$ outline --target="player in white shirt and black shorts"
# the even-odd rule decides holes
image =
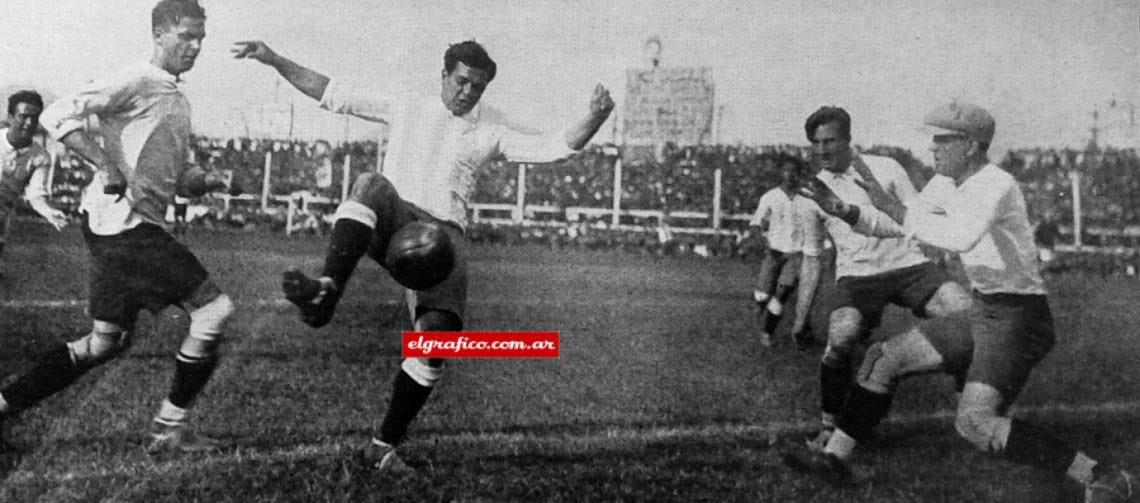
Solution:
[[[847,463],[857,444],[866,441],[872,429],[884,416],[899,378],[943,370],[963,380],[955,425],[959,434],[982,451],[1068,477],[1084,486],[1086,502],[1135,501],[1137,482],[1131,473],[1095,460],[1028,421],[1011,418],[1008,413],[1036,365],[1048,354],[1055,342],[1053,321],[1023,194],[1014,178],[988,160],[987,151],[996,130],[992,116],[982,108],[964,103],[952,103],[932,110],[923,121],[933,136],[932,149],[937,176],[914,201],[907,204],[888,192],[870,170],[860,170],[862,183],[871,197],[871,205],[853,205],[825,187],[817,186],[807,190],[824,210],[852,224],[854,230],[867,235],[904,237],[959,254],[976,300],[969,314],[969,331],[936,330],[907,334],[882,342],[868,357],[838,420],[837,428],[822,451],[789,452],[784,459],[794,467],[837,479],[849,479]]]
[[[836,247],[836,292],[829,319],[828,342],[821,359],[820,372],[822,430],[812,443],[821,447],[828,437],[850,389],[855,367],[856,346],[865,342],[879,325],[885,306],[894,304],[909,310],[918,318],[940,318],[965,311],[971,304],[970,296],[943,268],[932,263],[914,242],[898,237],[872,237],[857,233],[842,219],[825,213],[817,206],[806,227],[805,247],[822,248],[823,239],[828,236]],[[856,162],[875,173],[890,192],[903,201],[910,201],[918,194],[904,169],[893,159],[876,156],[855,156],[851,148],[851,118],[843,108],[824,106],[805,120],[805,133],[812,144],[813,159],[821,170],[808,184],[822,184],[846,199],[870,204],[869,196],[860,185],[855,166]],[[808,304],[820,274],[819,261],[805,259],[797,305]],[[916,325],[910,331],[923,329]]]
[[[481,45],[471,40],[451,45],[444,53],[440,95],[415,92],[387,95],[364,94],[345,82],[329,78],[277,54],[260,41],[237,42],[234,57],[254,59],[274,68],[293,86],[331,111],[391,125],[383,173],[364,173],[355,182],[348,199],[339,205],[321,277],[313,279],[295,270],[286,271],[283,280],[284,295],[301,310],[302,321],[316,328],[328,323],[359,259],[366,254],[381,263],[404,288],[416,331],[462,331],[468,282],[464,233],[476,172],[500,154],[517,161],[549,162],[583,148],[613,110],[613,101],[600,83],[595,87],[586,117],[563,132],[532,134],[517,131],[500,112],[479,102],[484,90],[496,75],[496,65]],[[366,460],[381,471],[409,471],[395,451],[443,373],[443,359],[405,359],[394,381],[391,401],[378,433],[362,451]],[[415,230],[415,237],[429,249],[450,250],[454,258],[450,271],[430,265],[418,271],[393,268],[387,244],[407,230]]]
[[[753,293],[760,329],[759,339],[763,346],[771,346],[773,334],[782,316],[786,302],[796,287],[799,277],[803,256],[818,257],[821,251],[813,247],[805,247],[804,239],[806,220],[816,213],[814,201],[798,194],[797,190],[805,178],[811,176],[807,162],[797,157],[782,153],[773,159],[773,163],[781,173],[781,184],[768,191],[761,197],[753,217],[749,224],[750,235],[764,235],[766,246]],[[806,333],[806,323],[809,306],[799,306],[792,329],[793,338],[802,350],[810,342]]]
[[[205,12],[195,2],[184,0],[160,0],[151,12],[152,56],[57,100],[43,112],[43,126],[52,136],[89,161],[99,171],[82,194],[83,234],[91,257],[89,313],[93,321],[90,333],[74,341],[61,343],[41,354],[36,364],[0,389],[0,419],[32,406],[71,385],[85,373],[121,354],[130,344],[140,310],[157,311],[167,306],[178,306],[188,311],[191,325],[176,354],[173,384],[154,419],[148,453],[157,454],[218,449],[219,442],[196,433],[187,425],[191,408],[217,366],[222,335],[234,308],[231,299],[220,290],[193,253],[164,230],[166,210],[176,193],[195,197],[225,184],[190,162],[190,105],[178,86],[182,74],[194,67],[205,33]],[[99,117],[101,143],[85,128],[90,117]]]

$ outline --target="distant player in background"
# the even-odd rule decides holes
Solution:
[[[189,199],[176,194],[173,203],[173,215],[174,221],[173,230],[173,234],[179,236],[185,236],[187,223],[187,213],[190,200]]]
[[[4,139],[0,144],[0,258],[4,252],[13,215],[20,196],[27,200],[31,208],[46,219],[55,229],[60,230],[69,223],[65,212],[51,206],[47,200],[50,191],[47,185],[51,162],[50,154],[33,140],[39,128],[39,119],[44,106],[42,98],[36,91],[24,90],[8,96],[7,119],[7,129],[0,129]]]
[[[908,309],[918,317],[942,317],[965,311],[972,301],[961,285],[953,281],[944,269],[930,262],[914,242],[901,237],[871,237],[857,233],[842,219],[824,212],[817,207],[806,228],[805,248],[821,249],[824,237],[829,237],[836,247],[836,301],[829,316],[828,342],[821,359],[820,374],[822,430],[812,444],[820,448],[833,431],[836,419],[847,399],[856,366],[855,347],[866,341],[880,324],[882,313],[889,303]],[[843,108],[824,106],[805,120],[805,133],[812,146],[812,157],[820,170],[809,186],[823,185],[847,200],[870,204],[869,196],[861,186],[856,164],[875,173],[891,193],[906,203],[916,196],[916,190],[904,169],[892,158],[866,155],[857,157],[851,146],[851,118]],[[801,304],[804,295],[814,289],[820,275],[820,261],[809,257],[804,259],[800,290]],[[916,326],[911,331],[922,330]]]
[[[753,292],[753,299],[756,303],[760,330],[759,338],[762,346],[772,346],[772,337],[779,323],[786,303],[796,286],[804,254],[817,260],[821,251],[814,247],[815,243],[805,246],[804,239],[806,221],[816,213],[814,201],[797,193],[804,180],[811,175],[808,164],[800,158],[782,153],[774,159],[775,166],[780,170],[781,184],[765,193],[761,198],[750,224],[749,234],[756,237],[764,236],[767,244]],[[809,301],[807,305],[797,306],[796,315],[792,330],[793,339],[802,350],[808,345],[810,337],[807,333],[806,322],[810,305]]]
[[[98,172],[82,194],[83,234],[91,256],[89,313],[93,320],[92,330],[80,339],[56,345],[39,356],[34,366],[0,389],[0,418],[6,418],[32,406],[71,385],[90,370],[122,353],[130,344],[139,310],[156,311],[174,304],[189,311],[190,326],[175,359],[173,383],[152,424],[152,440],[146,449],[152,454],[215,449],[218,442],[196,434],[187,425],[189,410],[215,369],[221,335],[234,305],[216,285],[194,255],[164,230],[166,210],[176,193],[192,198],[221,187],[216,178],[190,162],[190,104],[178,86],[180,75],[194,67],[205,33],[205,12],[192,0],[160,0],[152,11],[153,56],[50,104],[43,114],[47,132],[92,164]],[[98,116],[104,147],[84,127],[91,116]]]
[[[467,297],[468,274],[464,234],[477,171],[499,155],[536,162],[554,161],[584,147],[609,116],[614,104],[606,88],[596,85],[586,116],[563,133],[525,134],[512,129],[502,114],[480,102],[481,96],[496,74],[496,65],[481,45],[471,40],[451,45],[444,53],[440,94],[412,93],[384,95],[362,94],[342,81],[334,80],[279,55],[260,41],[237,42],[235,57],[254,59],[272,67],[299,90],[328,110],[390,125],[389,146],[383,173],[365,173],[356,179],[349,197],[338,208],[321,277],[312,279],[295,270],[286,271],[282,282],[286,297],[299,308],[304,322],[316,328],[328,323],[359,259],[367,254],[385,267],[406,290],[406,296],[416,331],[462,331]],[[405,359],[394,381],[391,401],[378,433],[361,452],[367,462],[381,471],[410,472],[395,451],[443,373],[443,359]],[[412,243],[421,245],[425,268],[400,268],[401,257],[389,248]],[[435,260],[435,256],[447,256],[449,260]]]
[[[969,331],[940,330],[908,333],[887,341],[868,354],[859,378],[838,420],[837,428],[822,451],[789,452],[784,460],[794,467],[843,481],[851,476],[847,465],[857,445],[866,441],[872,429],[885,415],[898,381],[906,376],[941,371],[964,377],[955,424],[958,434],[982,451],[1069,478],[1083,485],[1087,503],[1136,501],[1140,482],[1131,473],[1095,460],[1031,422],[1010,417],[1009,412],[1037,364],[1051,351],[1056,339],[1045,286],[1038,269],[1036,248],[1023,194],[1015,178],[989,161],[987,152],[995,131],[994,119],[983,108],[965,103],[953,103],[932,109],[923,120],[933,137],[931,145],[937,176],[916,199],[906,205],[883,187],[875,173],[860,167],[861,183],[869,195],[869,204],[850,204],[823,185],[810,190],[822,209],[850,224],[854,230],[867,235],[910,238],[959,254],[974,292],[975,303],[969,313]]]
[[[1057,242],[1060,237],[1060,231],[1055,210],[1050,209],[1046,211],[1042,219],[1037,225],[1034,230],[1034,241],[1038,249],[1039,266],[1043,272],[1055,272],[1058,267],[1055,250]]]

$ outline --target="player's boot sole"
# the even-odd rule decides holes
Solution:
[[[323,288],[320,281],[308,277],[296,269],[289,269],[282,274],[282,289],[287,300],[299,308],[302,321],[311,327],[318,328],[328,324],[332,319],[339,296],[337,292]]]

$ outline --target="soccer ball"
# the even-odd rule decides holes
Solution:
[[[425,290],[438,284],[447,278],[453,270],[455,262],[455,252],[453,242],[440,223],[426,221],[415,221],[399,229],[393,236],[386,250],[385,265],[390,274],[400,285],[413,290]]]

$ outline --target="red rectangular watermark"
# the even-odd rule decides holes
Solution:
[[[402,334],[402,357],[407,358],[559,358],[559,332],[417,332],[409,331]]]

